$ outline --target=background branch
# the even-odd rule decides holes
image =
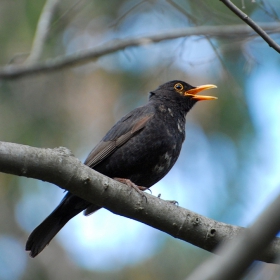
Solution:
[[[165,232],[175,237],[188,242],[201,248],[212,252],[219,243],[232,238],[245,229],[243,228],[222,223],[205,217],[146,193],[146,199],[130,188],[95,171],[84,165],[65,148],[47,149],[43,149],[11,143],[4,142],[0,142],[0,171],[6,173],[38,179],[53,183],[62,188],[70,191],[74,194],[93,203],[104,207],[112,212],[141,222]],[[263,253],[253,255],[256,259],[267,262],[274,262],[280,251],[280,238],[275,238],[273,242]]]
[[[273,239],[278,232],[280,227],[280,196],[278,196],[251,226],[231,241],[218,248],[217,253],[223,257],[212,257],[207,261],[196,269],[195,272],[186,280],[206,280],[210,279],[221,280],[225,279],[232,280],[239,279],[245,271],[252,263],[255,259],[255,256],[265,248]],[[278,251],[278,256],[280,255]]]
[[[130,47],[146,45],[159,42],[166,40],[174,39],[189,36],[206,36],[216,37],[249,36],[249,35],[253,36],[251,28],[245,25],[235,25],[231,26],[208,26],[192,27],[180,29],[176,29],[171,31],[144,37],[110,41],[98,47],[93,48],[89,50],[72,54],[73,55],[60,56],[41,63],[29,65],[8,65],[0,69],[0,79],[10,79],[22,77],[35,74],[39,74],[51,72],[87,63],[105,55],[119,51]],[[279,32],[280,28],[280,24],[262,24],[261,26],[269,32]]]
[[[27,64],[33,63],[38,60],[41,56],[45,42],[47,38],[50,27],[51,22],[58,4],[60,2],[57,0],[47,0],[45,4],[41,14],[38,22],[36,31],[32,46],[31,52],[29,56],[26,61]]]
[[[222,2],[232,11],[240,18],[250,26],[251,26],[253,30],[261,36],[268,44],[268,45],[274,49],[279,53],[280,53],[280,46],[264,31],[262,27],[254,22],[249,16],[244,13],[236,6],[229,0],[219,0]]]

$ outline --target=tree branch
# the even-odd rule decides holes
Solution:
[[[47,38],[50,27],[50,24],[54,14],[55,10],[56,9],[59,2],[59,0],[47,0],[40,16],[35,35],[32,46],[32,49],[30,54],[26,61],[27,65],[33,63],[38,60],[41,56],[45,42]]]
[[[107,177],[95,171],[84,165],[65,148],[47,149],[43,149],[11,143],[4,142],[0,142],[0,172],[23,176],[50,182],[55,184],[61,188],[69,190],[74,194],[90,202],[106,208],[116,214],[136,220],[165,232],[176,238],[186,241],[201,248],[212,252],[218,244],[226,240],[231,239],[239,233],[244,231],[244,228],[226,224],[210,219],[188,210],[170,203],[152,195],[145,193],[147,199],[143,199],[139,194],[129,187]],[[255,256],[256,259],[266,262],[274,262],[280,251],[280,238],[275,238],[272,244],[270,244],[264,252]]]
[[[241,234],[229,242],[218,248],[217,253],[223,257],[220,258],[216,257],[212,257],[207,261],[197,268],[187,280],[211,280],[209,279],[222,280],[224,279],[231,280],[239,279],[245,271],[252,263],[255,259],[255,257],[258,253],[263,251],[268,245],[278,232],[280,227],[280,194],[267,208],[252,225]],[[279,251],[278,256],[279,258]]]
[[[229,0],[219,0],[222,2],[234,13],[241,19],[246,23],[257,33],[268,43],[268,45],[274,49],[279,53],[280,53],[280,45],[279,45],[262,29],[260,25],[256,24],[249,16],[244,13],[236,6]]]
[[[78,52],[71,55],[61,56],[51,59],[49,59],[43,63],[39,63],[30,65],[8,65],[0,69],[0,79],[12,79],[36,74],[52,72],[87,63],[105,55],[113,53],[131,47],[146,45],[163,41],[189,36],[204,36],[221,37],[244,36],[252,35],[253,36],[251,28],[245,25],[236,25],[232,26],[208,26],[192,27],[180,29],[176,29],[171,31],[144,37],[110,41],[102,45],[83,52]],[[262,27],[270,32],[280,32],[280,24],[263,24]]]

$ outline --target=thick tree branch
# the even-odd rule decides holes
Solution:
[[[189,36],[227,37],[238,36],[255,36],[252,33],[252,29],[245,25],[236,25],[232,26],[208,26],[192,27],[181,29],[177,29],[159,34],[137,38],[114,40],[100,46],[86,51],[75,53],[71,55],[57,57],[44,62],[30,65],[8,65],[0,69],[0,79],[11,79],[42,73],[52,72],[70,67],[77,66],[94,60],[105,55],[113,53],[131,47],[146,45],[163,41]],[[280,24],[262,24],[261,26],[269,32],[280,32]]]
[[[261,36],[268,44],[268,45],[274,49],[279,53],[280,53],[280,45],[279,45],[264,31],[262,27],[254,22],[249,16],[244,13],[236,6],[229,0],[219,0],[222,2],[233,12],[241,19],[250,26],[251,26],[253,30]]]
[[[244,230],[244,228],[226,224],[207,218],[183,208],[177,206],[147,193],[145,194],[147,199],[143,199],[137,192],[130,188],[95,171],[84,165],[69,152],[66,148],[46,149],[36,148],[12,143],[0,142],[0,172],[8,173],[16,175],[34,178],[53,183],[64,189],[71,191],[74,194],[97,205],[104,207],[114,213],[139,221],[165,232],[175,237],[188,242],[201,248],[209,251],[213,251],[217,245],[226,240],[231,239]],[[280,251],[280,238],[275,238],[273,242],[267,248],[264,252],[255,256],[256,259],[267,262],[274,262]]]

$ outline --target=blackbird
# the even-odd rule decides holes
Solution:
[[[182,144],[185,138],[185,129],[186,115],[196,102],[202,100],[213,100],[217,97],[196,95],[198,92],[217,87],[210,84],[194,87],[185,82],[177,80],[173,80],[160,86],[149,94],[149,102],[145,105],[135,109],[120,119],[108,132],[105,136],[90,153],[85,161],[86,165],[107,176],[142,190],[149,188],[165,176],[173,166],[179,156]],[[37,256],[68,221],[83,210],[86,216],[101,208],[68,192],[64,197],[60,203],[48,217],[32,232],[28,239],[25,250],[30,251],[31,258]]]

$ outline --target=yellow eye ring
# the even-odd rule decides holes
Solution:
[[[183,85],[180,83],[178,83],[174,85],[174,89],[178,91],[184,90],[183,89]]]

